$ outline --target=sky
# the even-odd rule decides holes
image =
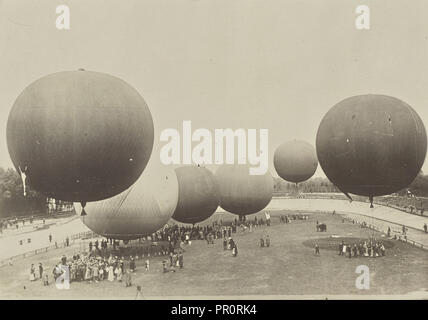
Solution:
[[[146,101],[153,116],[155,128],[155,145],[152,156],[159,157],[161,131],[167,128],[176,128],[181,132],[183,120],[191,120],[193,129],[240,128],[269,129],[270,172],[275,175],[272,163],[274,150],[282,142],[293,139],[305,140],[314,145],[318,126],[325,113],[336,103],[350,96],[371,93],[391,95],[410,104],[428,126],[428,1],[414,0],[408,3],[397,0],[242,0],[77,0],[70,1],[0,0],[0,167],[11,167],[6,141],[6,125],[9,111],[17,97],[26,86],[42,76],[59,71],[83,69],[108,73],[123,79],[139,91]],[[370,30],[357,30],[354,25],[356,17],[355,8],[362,3],[370,7]],[[56,30],[56,7],[62,3],[70,7],[70,30]],[[427,160],[422,170],[428,172]],[[319,167],[316,176],[323,176]]]

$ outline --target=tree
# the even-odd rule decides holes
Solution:
[[[27,186],[27,194],[24,198],[22,181],[19,174],[12,168],[5,169],[0,167],[0,217],[33,214],[36,212],[45,213],[46,197]]]

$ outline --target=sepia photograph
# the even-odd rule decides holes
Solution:
[[[428,172],[427,149],[428,95],[428,1],[416,0],[406,3],[396,0],[49,0],[0,0],[0,300],[182,300],[164,312],[172,316],[257,315],[259,300],[428,300]],[[224,300],[214,307],[191,305],[195,300]],[[227,304],[226,300],[247,300],[255,303]]]

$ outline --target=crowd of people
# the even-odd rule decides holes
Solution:
[[[85,254],[74,254],[71,259],[71,261],[67,261],[67,257],[63,256],[60,263],[54,267],[53,274],[55,280],[62,275],[64,265],[68,267],[70,284],[72,282],[80,282],[84,281],[89,282],[97,282],[105,280],[113,282],[111,281],[125,282],[127,287],[131,285],[131,273],[136,272],[136,267],[135,258],[131,256],[128,260],[123,257],[119,258],[116,256],[110,255],[108,258],[95,255],[91,253]]]
[[[292,214],[284,215],[284,214],[279,216],[279,221],[282,223],[287,223],[285,224],[291,223],[291,220],[308,220],[309,218],[310,217],[306,214]]]
[[[170,252],[169,257],[169,268],[168,265],[168,260],[164,259],[162,262],[162,266],[163,270],[164,273],[169,272],[176,272],[176,268],[182,269],[184,266],[184,261],[183,252],[184,251],[180,250],[177,252]],[[146,264],[146,271],[148,267]]]
[[[52,268],[52,276],[54,283],[68,281],[69,283],[76,282],[90,282],[111,281],[124,282],[127,287],[132,285],[131,274],[136,271],[136,264],[135,260],[139,257],[130,257],[126,259],[123,257],[119,258],[110,254],[109,258],[98,256],[92,253],[84,252],[86,253],[75,253],[70,259],[64,255],[56,265]],[[38,277],[33,263],[30,268],[30,281],[42,280],[44,286],[49,286],[49,273],[45,271],[44,267],[39,262],[38,273]],[[145,260],[145,269],[149,272],[149,260]]]
[[[91,282],[110,281],[125,282],[127,286],[132,285],[131,276],[136,270],[136,260],[145,259],[144,263],[146,273],[150,270],[149,254],[170,257],[162,260],[162,272],[173,272],[184,267],[184,254],[186,246],[191,244],[191,240],[206,240],[209,245],[214,243],[214,239],[223,239],[223,250],[231,250],[233,258],[238,255],[238,248],[236,243],[232,238],[232,234],[236,233],[239,226],[247,228],[256,228],[261,225],[270,225],[270,219],[265,220],[256,218],[250,221],[234,221],[225,225],[221,220],[205,226],[181,226],[177,225],[167,226],[150,236],[140,239],[138,246],[126,247],[128,242],[124,241],[125,246],[119,246],[119,241],[112,239],[102,239],[88,242],[88,252],[76,253],[70,258],[63,256],[59,262],[52,269],[53,280],[56,282],[58,278],[62,279],[65,272],[69,274],[69,282]],[[30,267],[30,280],[34,282],[37,278],[34,265]],[[118,255],[118,253],[130,253],[129,248],[134,253],[138,247],[140,255]],[[48,282],[48,275],[45,271],[46,284]],[[269,246],[269,240],[266,238],[266,246]],[[147,241],[147,245],[140,244]]]
[[[362,242],[355,243],[351,244],[352,243],[345,243],[343,240],[339,245],[339,255],[345,256],[350,258],[355,257],[374,257],[385,256],[386,250],[384,244],[380,242],[373,238],[370,238],[369,240]]]

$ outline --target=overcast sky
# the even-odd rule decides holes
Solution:
[[[153,115],[155,127],[155,147],[153,156],[159,157],[159,133],[166,128],[181,128],[183,120],[191,120],[193,128],[269,128],[270,170],[274,175],[272,163],[273,152],[281,142],[295,138],[305,140],[315,145],[316,132],[323,115],[336,103],[349,96],[368,93],[391,95],[407,102],[418,112],[427,127],[428,121],[428,1],[414,0],[408,3],[396,0],[277,0],[120,0],[80,0],[68,1],[0,0],[0,133],[0,166],[7,167],[12,166],[6,146],[6,124],[9,111],[19,93],[31,82],[50,73],[81,68],[108,73],[121,78],[137,89],[145,99]],[[361,4],[367,4],[371,10],[371,30],[358,32],[355,27],[355,8]],[[62,31],[55,29],[56,7],[59,3],[69,5],[71,12],[71,30]],[[428,173],[428,162],[422,169]],[[323,175],[319,168],[316,175]]]

